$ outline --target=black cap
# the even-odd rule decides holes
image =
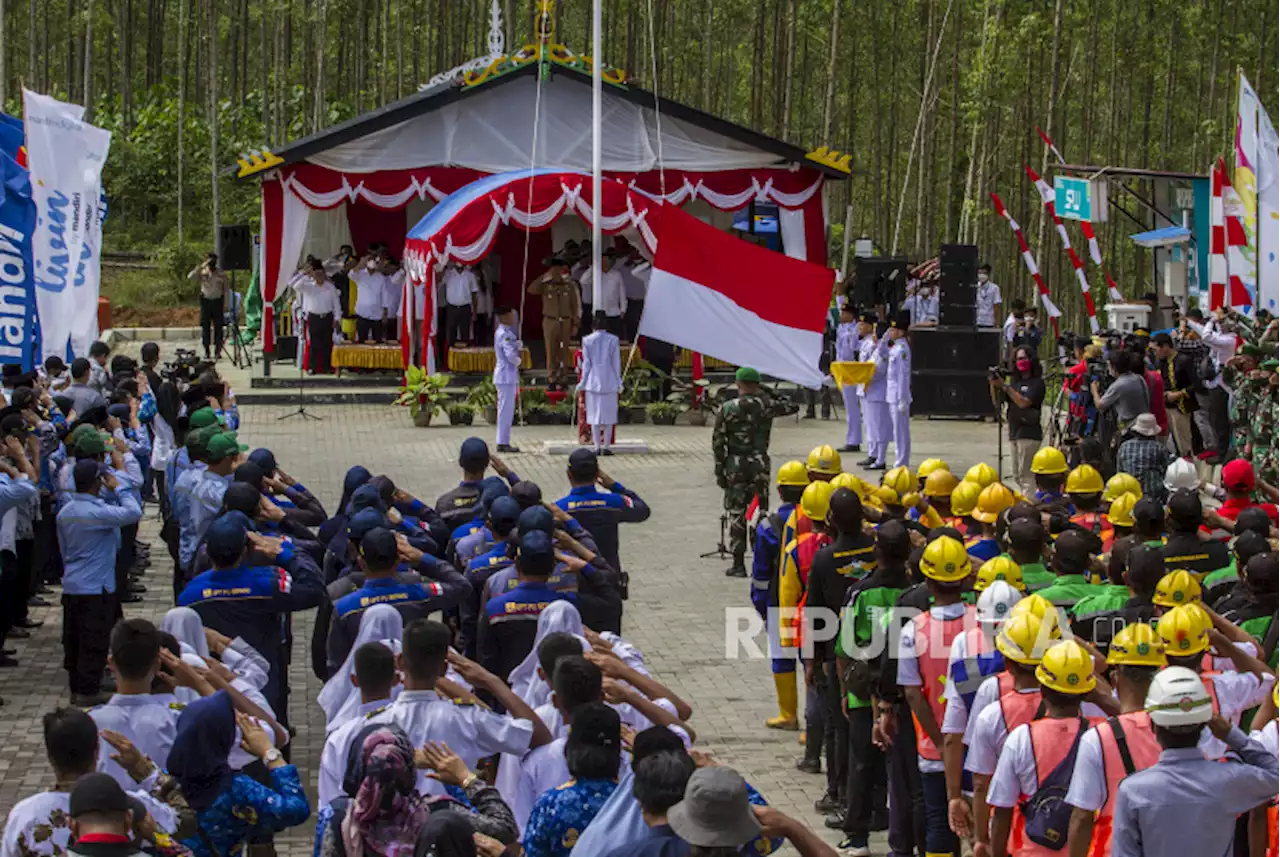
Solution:
[[[212,558],[229,558],[243,553],[247,539],[247,530],[242,513],[229,513],[221,516],[213,521],[207,529],[205,538],[206,550]]]
[[[520,541],[518,559],[519,568],[522,573],[544,576],[550,575],[555,567],[554,544],[550,534],[542,531],[532,531],[523,534]]]
[[[1169,515],[1173,522],[1185,528],[1191,528],[1198,527],[1203,521],[1203,507],[1197,494],[1187,490],[1174,492],[1168,502]]]
[[[277,464],[276,459],[272,451],[266,448],[258,448],[249,453],[248,460],[261,468],[264,474],[272,474],[277,468]]]
[[[551,512],[542,506],[532,506],[521,512],[518,519],[518,532],[521,536],[534,531],[539,531],[549,534],[554,532],[554,518]]]
[[[387,524],[385,515],[377,509],[367,508],[360,511],[351,517],[348,523],[347,532],[349,539],[355,542],[361,541],[366,534],[377,528],[385,528]]]
[[[112,404],[107,407],[107,412],[109,416],[114,417],[120,420],[129,420],[131,416],[131,409],[129,405],[121,403]]]
[[[1197,307],[1191,307],[1186,313],[1186,318],[1197,321],[1203,321],[1205,317],[1203,311]]]
[[[909,314],[900,314],[895,318],[891,324],[891,328],[903,331],[909,330],[911,321]]]
[[[485,441],[477,437],[469,437],[462,443],[459,455],[459,466],[470,471],[480,470],[487,466],[490,456],[489,450]]]
[[[93,458],[81,458],[76,461],[73,470],[73,480],[77,491],[83,492],[92,487],[100,477],[102,470],[100,462]]]
[[[495,526],[507,531],[518,522],[522,516],[522,508],[517,500],[509,496],[499,496],[489,505],[488,516]]]
[[[352,493],[350,501],[351,508],[357,512],[369,509],[375,510],[381,513],[385,511],[385,506],[377,486],[370,483],[366,483]]]
[[[521,480],[511,487],[510,496],[516,500],[523,509],[537,505],[542,502],[542,493],[539,485],[529,480]]]
[[[877,314],[873,312],[863,312],[859,317],[859,321],[866,324],[877,325],[879,321]]]
[[[375,527],[367,532],[359,542],[360,553],[368,564],[377,569],[382,569],[395,564],[399,554],[398,544],[394,534],[384,527]]]
[[[1136,526],[1150,525],[1157,523],[1163,523],[1164,511],[1159,502],[1152,498],[1144,497],[1136,503],[1131,513]]]
[[[1081,574],[1089,568],[1091,541],[1081,532],[1074,530],[1068,530],[1060,535],[1054,544],[1054,561],[1055,569],[1064,573]]]
[[[69,815],[73,818],[90,813],[124,813],[132,808],[127,794],[111,775],[99,772],[93,772],[80,776],[69,794]]]

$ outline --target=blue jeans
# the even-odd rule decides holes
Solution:
[[[920,772],[924,798],[925,812],[925,837],[927,854],[955,854],[958,846],[957,838],[950,828],[947,815],[948,803],[945,772]]]

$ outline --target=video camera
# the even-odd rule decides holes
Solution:
[[[163,364],[161,374],[168,380],[190,383],[198,374],[198,368],[202,361],[195,350],[178,348],[175,352],[174,359]]]

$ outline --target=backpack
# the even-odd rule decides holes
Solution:
[[[1068,829],[1073,809],[1065,800],[1074,770],[1076,758],[1081,740],[1088,728],[1088,722],[1081,716],[1077,734],[1068,753],[1040,784],[1039,789],[1020,806],[1025,822],[1025,833],[1030,840],[1053,852],[1061,850],[1066,846]]]

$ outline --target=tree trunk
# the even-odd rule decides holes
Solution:
[[[178,91],[176,188],[177,206],[177,232],[179,244],[184,241],[183,220],[184,201],[183,190],[185,102],[186,84],[186,17],[188,0],[178,0],[179,17],[177,38],[178,46]],[[264,91],[264,104],[266,99]]]
[[[792,100],[795,64],[796,32],[796,0],[788,0],[785,25],[786,39],[786,53],[783,88],[780,137],[785,140],[789,138],[791,123]]]
[[[839,36],[841,7],[843,0],[832,0],[831,30],[829,44],[829,50],[827,66],[827,85],[823,109],[822,130],[820,144],[830,145],[831,120],[834,101],[838,60]]]
[[[207,16],[208,22],[207,44],[208,78],[207,90],[210,144],[211,194],[210,198],[213,230],[213,237],[216,243],[216,228],[220,220],[220,202],[218,173],[219,161],[218,157],[219,123],[218,94],[218,29],[217,0],[208,0]]]
[[[1056,103],[1060,84],[1062,27],[1064,14],[1065,0],[1055,0],[1054,28],[1051,52],[1051,63],[1052,67],[1044,132],[1052,138],[1055,128],[1054,118],[1056,111]],[[1040,205],[1037,220],[1037,246],[1043,248],[1048,224],[1047,211]],[[1042,149],[1039,172],[1042,176],[1046,174],[1050,153],[1046,145]]]
[[[956,183],[955,168],[961,105],[960,46],[963,37],[964,9],[963,3],[957,12],[955,37],[953,41],[953,62],[951,122],[946,154],[944,162],[947,193],[943,235],[946,240],[952,240],[954,236],[952,229],[954,212],[954,199]]]
[[[316,68],[316,84],[313,108],[313,127],[318,130],[327,125],[327,110],[325,98],[326,92],[324,70],[324,60],[326,39],[324,37],[327,32],[327,12],[328,0],[319,0],[318,9],[318,19],[315,25],[321,36],[317,41]]]
[[[93,117],[92,68],[92,53],[93,37],[92,33],[93,13],[93,0],[85,0],[84,48],[83,83],[82,97],[85,108],[84,121],[91,122]],[[0,43],[0,50],[2,50],[2,43]],[[4,64],[0,62],[0,69]]]

